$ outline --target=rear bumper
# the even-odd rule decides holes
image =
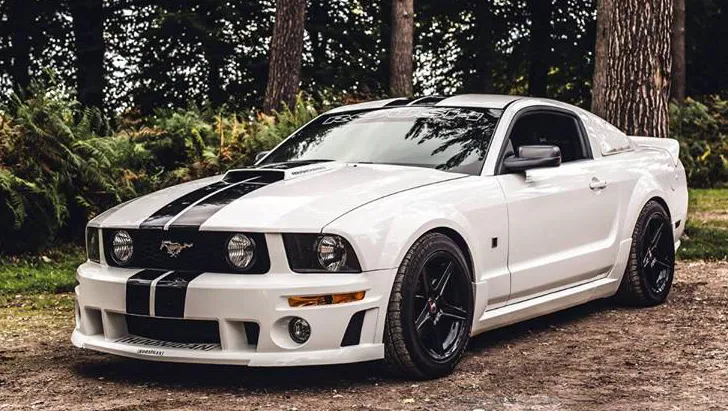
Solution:
[[[353,274],[315,274],[271,273],[263,275],[245,275],[204,273],[188,283],[182,320],[204,320],[217,323],[220,340],[212,344],[185,344],[147,338],[136,338],[127,328],[127,280],[141,270],[115,268],[93,263],[84,263],[78,270],[76,326],[71,339],[75,346],[123,356],[158,361],[247,365],[252,366],[287,366],[347,363],[380,359],[385,355],[382,341],[384,320],[395,270],[385,270]],[[343,293],[366,291],[365,298],[360,301],[340,304],[305,307],[289,307],[288,296]],[[311,325],[311,336],[305,343],[299,344],[290,339],[287,322],[293,317],[301,317]],[[359,333],[358,342],[342,344],[351,322]],[[246,334],[246,323],[258,324],[255,339]],[[356,313],[363,321],[352,321]],[[154,286],[150,290],[154,302]]]

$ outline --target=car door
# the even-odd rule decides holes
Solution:
[[[602,277],[608,273],[616,257],[614,244],[617,231],[618,192],[610,188],[604,174],[593,160],[585,130],[579,119],[569,111],[557,109],[532,108],[517,114],[506,140],[516,154],[519,147],[525,145],[558,145],[562,154],[562,163],[559,167],[539,168],[517,173],[507,173],[501,166],[497,178],[506,198],[509,227],[509,243],[508,266],[511,273],[511,292],[509,304],[532,298]]]

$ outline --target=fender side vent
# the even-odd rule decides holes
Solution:
[[[362,328],[365,316],[365,310],[355,313],[352,317],[348,325],[341,343],[341,347],[358,345],[360,342]]]

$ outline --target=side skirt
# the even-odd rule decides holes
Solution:
[[[476,335],[483,332],[541,316],[585,303],[595,299],[606,297],[613,295],[619,285],[620,280],[608,277],[567,289],[518,303],[491,310],[486,311],[474,325],[471,335]]]

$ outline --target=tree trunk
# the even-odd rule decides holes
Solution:
[[[390,93],[392,97],[405,96],[411,96],[413,93],[413,33],[414,7],[413,0],[392,0],[392,32],[390,52]]]
[[[391,62],[390,58],[391,52],[392,26],[392,0],[380,0],[379,5],[380,9],[379,32],[379,58],[378,75],[380,83],[381,91],[386,93],[390,82],[390,66]]]
[[[597,0],[597,21],[595,51],[595,63],[592,86],[592,104],[591,111],[601,117],[606,118],[606,106],[605,99],[606,93],[608,52],[609,36],[611,21],[612,0]]]
[[[274,30],[270,45],[269,70],[264,102],[264,111],[268,113],[284,104],[290,107],[294,104],[299,88],[302,58],[306,0],[276,0],[276,17]]]
[[[494,91],[493,82],[493,71],[492,62],[495,58],[495,49],[493,28],[495,19],[492,8],[492,1],[476,0],[472,5],[475,18],[475,41],[476,47],[474,61],[475,65],[474,69],[475,73],[471,76],[466,76],[465,83],[465,91],[477,93],[491,93]]]
[[[672,0],[600,0],[598,7],[598,26],[592,111],[628,134],[664,137],[668,136],[668,105],[670,86],[671,60],[671,28],[673,11]]]
[[[547,78],[550,65],[551,37],[551,23],[553,8],[552,0],[529,0],[528,5],[531,22],[529,53],[530,66],[529,69],[529,84],[528,91],[529,95],[534,96],[543,97],[547,96]]]
[[[81,104],[88,107],[92,106],[101,108],[103,104],[104,78],[104,57],[105,47],[103,37],[103,11],[102,0],[70,0],[69,5],[72,16],[76,50],[77,86],[78,98]]]
[[[213,107],[220,107],[225,101],[225,94],[222,85],[223,80],[221,74],[224,67],[224,59],[228,52],[229,47],[225,44],[223,39],[216,35],[215,30],[219,26],[219,22],[217,18],[218,11],[216,8],[216,3],[209,0],[204,0],[200,2],[200,11],[204,24],[204,30],[201,31],[200,36],[202,42],[204,55],[208,64],[207,79],[208,98]]]
[[[10,54],[11,58],[10,67],[10,73],[14,90],[23,90],[27,88],[30,82],[29,65],[30,67],[30,31],[32,24],[34,13],[34,3],[27,4],[24,0],[9,0],[7,15],[10,34]]]
[[[674,11],[672,31],[672,55],[673,63],[671,93],[671,98],[679,104],[684,103],[686,96],[686,61],[685,38],[685,0],[674,0]]]

